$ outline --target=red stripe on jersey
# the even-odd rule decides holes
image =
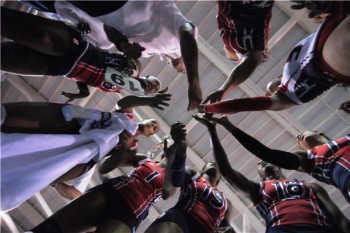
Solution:
[[[140,166],[134,169],[130,176],[130,180],[124,185],[115,186],[115,188],[129,205],[130,209],[135,215],[137,217],[143,213],[146,209],[160,198],[162,193],[164,173],[164,169],[158,166],[156,163],[149,159],[145,159]]]
[[[305,183],[297,181],[287,180],[274,180],[261,182],[261,192],[263,195],[263,201],[256,204],[257,209],[266,222],[268,228],[273,226],[293,224],[308,224],[322,226],[328,226],[329,222],[318,203],[315,192]]]
[[[189,215],[196,219],[199,224],[205,229],[207,229],[207,232],[215,232],[224,218],[227,210],[227,200],[219,190],[214,186],[213,186],[203,178],[199,177],[188,186],[186,191],[190,191],[190,197],[184,209]]]

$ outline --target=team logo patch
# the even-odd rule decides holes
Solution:
[[[75,38],[73,38],[73,42],[77,45],[79,45],[79,41]]]

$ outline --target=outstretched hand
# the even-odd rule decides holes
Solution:
[[[213,103],[221,101],[222,97],[223,97],[224,91],[222,90],[219,90],[215,91],[210,94],[209,95],[203,102],[202,104]]]
[[[196,115],[192,115],[192,117],[196,120],[210,129],[213,128],[215,128],[215,124],[210,121],[209,119],[203,116]]]
[[[91,29],[89,23],[83,22],[79,22],[77,25],[77,31],[83,36],[85,36],[91,32]]]
[[[328,1],[323,0],[319,1],[290,1],[294,3],[295,4],[291,6],[291,9],[298,10],[305,8],[309,11],[308,17],[310,18],[314,18],[318,16],[323,13],[328,13],[327,11],[329,10],[332,3],[332,1]]]
[[[170,105],[167,103],[166,102],[171,100],[171,94],[166,94],[166,92],[168,88],[167,88],[163,90],[158,92],[158,93],[151,97],[146,97],[144,98],[148,98],[148,106],[153,107],[151,108],[156,108],[160,110],[164,110],[164,107],[161,106],[165,106],[167,107]]]
[[[175,122],[171,127],[170,135],[174,141],[174,146],[175,144],[176,149],[181,151],[186,150],[187,146],[186,136],[187,134],[184,123],[179,122]]]
[[[141,44],[135,42],[131,43],[130,43],[127,41],[123,41],[120,44],[121,53],[122,51],[127,57],[137,60],[135,59],[139,59],[142,55],[142,52],[146,49],[140,45]]]
[[[89,96],[89,94],[83,93],[82,92],[75,94],[76,93],[61,92],[61,95],[69,99],[64,103],[68,103],[78,98],[84,98],[88,96]]]

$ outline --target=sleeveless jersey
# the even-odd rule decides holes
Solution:
[[[336,84],[346,83],[350,83],[350,77],[346,77],[338,73],[325,64],[322,57],[322,49],[326,40],[332,32],[349,13],[342,4],[342,2],[335,1],[333,7],[335,12],[317,29],[317,31],[301,41],[293,48],[287,60],[283,70],[283,74],[281,84],[278,88],[278,91],[282,93],[295,103],[300,104],[311,101]]]
[[[181,188],[181,192],[178,204],[175,206],[181,206],[183,210],[195,219],[205,229],[209,232],[216,232],[216,230],[219,226],[221,222],[225,217],[225,214],[227,210],[227,200],[223,195],[216,187],[212,185],[197,173],[191,180],[189,173],[186,173],[186,180],[185,185]]]
[[[338,139],[316,147],[312,149],[307,151],[308,155],[308,159],[314,160],[314,165],[311,171],[310,175],[316,179],[320,181],[334,186],[340,189],[349,202],[350,202],[349,194],[347,192],[347,188],[349,187],[350,177],[350,134],[349,136]]]
[[[269,1],[217,1],[218,12],[216,16],[220,35],[227,49],[236,54],[239,58],[248,51],[256,50],[265,51],[267,46],[270,28],[270,22],[272,13],[272,9],[274,1]]]
[[[293,224],[299,224],[316,225],[322,227],[330,226],[329,220],[325,217],[325,213],[318,204],[315,193],[306,183],[302,182],[285,179],[286,180],[278,180],[264,181],[260,183],[260,192],[263,196],[262,202],[256,203],[256,207],[261,216],[265,219],[266,223],[267,229],[275,226]]]
[[[72,68],[65,76],[67,77],[94,87],[95,87],[104,92],[119,92],[122,88],[116,86],[105,80],[105,77],[107,66],[106,62],[115,64],[116,67],[112,68],[118,70],[118,64],[124,63],[126,58],[122,55],[115,53],[109,53],[100,49],[95,47],[88,42],[84,41],[84,43],[87,43],[85,51],[81,55],[76,62]]]
[[[164,169],[158,166],[156,163],[149,159],[146,159],[139,162],[140,166],[134,169],[130,175],[129,174],[129,179],[122,180],[118,180],[118,182],[114,182],[113,186],[118,192],[122,196],[129,206],[131,211],[135,214],[136,218],[137,218],[146,211],[148,210],[151,205],[158,201],[162,194],[163,183],[164,173]]]

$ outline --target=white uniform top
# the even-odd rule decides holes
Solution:
[[[283,74],[281,84],[277,91],[281,92],[291,100],[297,104],[305,103],[315,98],[331,87],[336,84],[336,80],[331,81],[332,76],[326,75],[320,72],[318,72],[315,66],[316,46],[320,31],[320,26],[317,31],[301,41],[294,47],[289,56],[283,70]]]
[[[87,188],[92,176],[93,175],[96,168],[96,165],[94,165],[90,170],[75,178],[64,182],[65,183],[68,185],[73,186],[82,193],[84,193]]]
[[[90,24],[91,30],[90,36],[95,39],[101,48],[108,49],[114,45],[109,42],[103,28],[103,23],[115,28],[126,36],[130,42],[138,42],[145,50],[142,55],[144,57],[149,57],[155,54],[169,54],[179,58],[180,54],[179,29],[185,23],[192,23],[180,12],[174,1],[143,1],[129,0],[122,8],[108,14],[96,17],[92,17],[68,2],[62,1],[55,1],[55,7],[57,12],[60,16],[68,19],[76,23],[80,19]],[[194,27],[196,39],[198,36],[198,28],[192,24]]]

